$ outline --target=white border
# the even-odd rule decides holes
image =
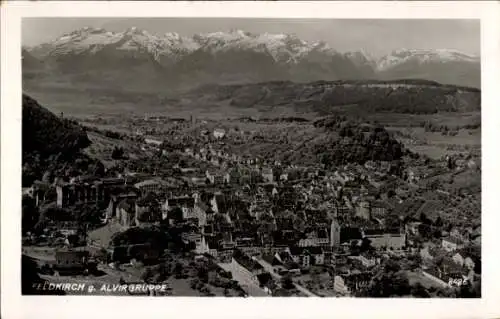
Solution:
[[[3,2],[1,10],[2,40],[1,141],[2,150],[1,172],[2,190],[1,223],[1,249],[2,317],[7,318],[100,318],[110,316],[124,318],[150,317],[167,318],[321,318],[340,317],[347,318],[363,316],[373,318],[493,318],[500,315],[499,239],[500,211],[496,200],[497,192],[495,187],[499,178],[499,152],[496,138],[500,136],[500,102],[499,90],[500,64],[500,7],[495,1],[461,2],[405,2],[401,1],[375,2],[353,1],[329,2],[107,2]],[[151,300],[146,298],[126,297],[20,297],[20,232],[21,120],[20,23],[22,17],[52,17],[82,17],[253,17],[294,18],[339,18],[376,19],[380,18],[405,19],[429,18],[436,19],[481,19],[482,90],[483,202],[482,239],[483,277],[482,281],[483,295],[482,299],[464,300],[437,300],[387,299],[383,300],[365,299],[262,298],[251,299],[195,298],[158,298]]]

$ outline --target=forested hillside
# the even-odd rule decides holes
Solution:
[[[57,171],[61,176],[70,175],[89,170],[100,169],[100,165],[93,160],[88,158],[79,151],[90,145],[90,142],[84,129],[74,121],[59,118],[55,115],[43,107],[35,100],[27,95],[23,95],[22,130],[22,151],[23,173],[23,186],[28,186],[36,179],[40,179],[48,172],[50,176]]]

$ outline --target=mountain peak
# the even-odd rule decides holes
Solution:
[[[421,63],[438,62],[446,63],[447,62],[479,62],[479,57],[473,56],[454,49],[408,49],[405,48],[394,50],[389,54],[381,58],[378,62],[377,69],[382,71],[404,63],[411,62]]]
[[[224,31],[196,34],[192,36],[183,36],[175,32],[169,32],[159,35],[151,34],[136,27],[131,27],[121,32],[111,32],[101,28],[85,27],[64,35],[54,41],[27,49],[33,56],[41,61],[48,57],[68,57],[64,59],[71,69],[74,55],[83,58],[96,55],[96,59],[105,56],[110,59],[124,57],[151,62],[151,57],[163,67],[174,67],[179,61],[181,66],[188,69],[194,58],[198,73],[203,68],[218,70],[218,66],[204,65],[203,56],[208,63],[227,63],[217,73],[226,72],[229,78],[237,67],[232,64],[241,64],[250,78],[261,79],[261,77],[275,79],[325,80],[363,78],[363,76],[372,78],[376,75],[391,78],[424,78],[429,80],[444,79],[443,83],[456,83],[449,80],[450,76],[435,76],[443,71],[434,71],[433,63],[442,68],[454,69],[448,62],[464,63],[464,68],[473,74],[460,77],[478,78],[475,74],[479,62],[479,58],[453,49],[403,49],[395,50],[380,59],[375,59],[364,49],[343,53],[337,51],[324,41],[305,41],[295,34],[283,33],[252,33],[236,28]],[[252,61],[256,66],[248,65],[249,56],[254,56],[257,62]],[[426,74],[420,70],[428,65],[432,66]],[[260,60],[264,66],[261,70],[257,65]],[[222,56],[221,62],[211,58]],[[194,52],[203,54],[190,55]],[[468,81],[473,84],[478,81]],[[96,61],[95,65],[102,65]]]

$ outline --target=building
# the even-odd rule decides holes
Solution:
[[[330,240],[328,234],[328,230],[325,228],[320,228],[311,231],[307,233],[305,238],[301,238],[298,243],[299,248],[300,247],[304,247],[321,246],[328,247],[330,244]]]
[[[257,276],[266,272],[263,266],[253,258],[249,256],[243,252],[239,249],[235,249],[233,255],[232,262],[233,266],[237,268],[242,274],[253,281],[258,284]]]
[[[191,244],[195,246],[196,248],[201,247],[202,241],[202,237],[203,237],[200,233],[194,232],[183,232],[181,236],[182,241],[187,245],[187,244]]]
[[[218,256],[218,252],[221,248],[219,238],[213,236],[209,236],[201,235],[200,240],[196,242],[196,245],[195,252],[199,254],[208,254],[215,258],[219,257]]]
[[[369,220],[371,217],[371,205],[369,201],[360,201],[358,205],[356,206],[355,211],[355,215],[366,220]]]
[[[163,141],[159,139],[152,137],[146,137],[144,140],[146,144],[156,147],[160,147],[163,143]]]
[[[57,250],[55,253],[54,270],[60,273],[63,272],[78,272],[82,271],[86,269],[89,255],[88,251],[82,250],[70,249],[66,250]]]
[[[330,228],[330,246],[334,248],[338,248],[340,245],[340,237],[341,231],[340,226],[336,218],[335,217],[332,221]]]
[[[206,177],[211,184],[220,184],[229,183],[230,181],[230,177],[229,173],[226,173],[222,171],[214,170],[207,170],[206,173]]]
[[[180,219],[184,220],[194,218],[199,218],[195,210],[195,199],[188,196],[182,197],[176,197],[170,198],[166,200],[163,209],[163,219],[173,219],[180,220]],[[175,208],[179,208],[182,213],[182,216],[169,216],[169,213],[173,212]]]
[[[226,133],[226,131],[225,130],[220,128],[216,128],[215,130],[214,128],[213,134],[214,138],[219,139],[221,139],[225,137]]]
[[[405,234],[400,232],[399,229],[391,229],[387,230],[379,229],[367,229],[363,231],[363,237],[369,239],[372,247],[376,249],[389,250],[399,250],[403,249],[406,245],[406,238]]]
[[[423,223],[419,222],[410,222],[405,225],[406,232],[412,235],[419,235],[419,226]]]
[[[23,189],[23,195],[27,195],[31,197],[35,200],[35,206],[39,206],[45,199],[45,195],[50,188],[50,184],[44,182],[38,181],[34,181],[32,187],[25,189]]]
[[[136,193],[134,192],[127,192],[129,193],[125,193],[116,195],[111,195],[110,201],[108,206],[106,210],[106,220],[109,220],[118,215],[116,213],[118,204],[123,200],[125,199],[129,199],[134,200],[138,197]]]
[[[135,184],[134,187],[138,189],[141,193],[141,194],[145,195],[149,193],[152,193],[159,194],[163,192],[163,183],[161,180],[155,179],[150,179]]]
[[[149,193],[149,194],[135,202],[135,213],[134,217],[136,226],[149,226],[154,224],[158,224],[162,219],[161,207],[160,203],[154,195],[153,193]]]
[[[116,218],[118,222],[121,226],[126,228],[131,227],[136,225],[135,222],[135,215],[136,217],[135,206],[136,202],[135,199],[129,198],[128,199],[124,199],[117,205],[116,210]]]
[[[454,251],[458,249],[462,249],[464,246],[464,242],[460,239],[456,237],[452,236],[448,236],[450,237],[443,238],[442,241],[442,246],[446,251],[450,252]]]
[[[267,183],[273,183],[274,181],[273,169],[271,168],[262,168],[261,172],[263,181]]]
[[[370,218],[384,218],[387,214],[387,207],[386,203],[382,203],[381,201],[374,201],[376,202],[372,202],[370,206]]]
[[[57,183],[56,188],[57,199],[56,202],[57,207],[62,208],[82,203],[97,203],[109,201],[112,188],[125,185],[125,180],[121,178],[106,178],[91,182],[85,182],[75,181],[72,183],[61,182]]]
[[[368,267],[366,268],[372,267],[380,263],[380,259],[378,258],[373,258],[375,257],[368,258],[365,256],[359,255],[361,256],[348,256],[348,259],[355,260],[359,261],[363,266],[364,267]]]
[[[325,262],[325,257],[324,252],[322,247],[302,247],[292,246],[287,249],[287,251],[290,255],[295,263],[299,264],[303,268],[307,268],[313,265],[323,265]]]

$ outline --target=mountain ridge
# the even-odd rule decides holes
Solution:
[[[147,31],[132,27],[120,32],[111,32],[101,28],[83,28],[63,35],[55,40],[26,49],[26,53],[58,70],[68,73],[97,70],[105,68],[118,70],[122,67],[143,64],[164,74],[165,84],[170,85],[193,82],[203,84],[212,81],[224,83],[233,81],[252,82],[280,80],[289,80],[303,82],[322,80],[379,79],[387,80],[403,78],[421,78],[425,80],[436,80],[440,83],[480,87],[480,58],[451,49],[421,50],[411,49],[395,50],[378,59],[363,50],[342,53],[323,41],[305,41],[293,34],[273,34],[269,33],[255,34],[239,30],[198,34],[189,37],[170,32],[159,35],[152,34]]]

